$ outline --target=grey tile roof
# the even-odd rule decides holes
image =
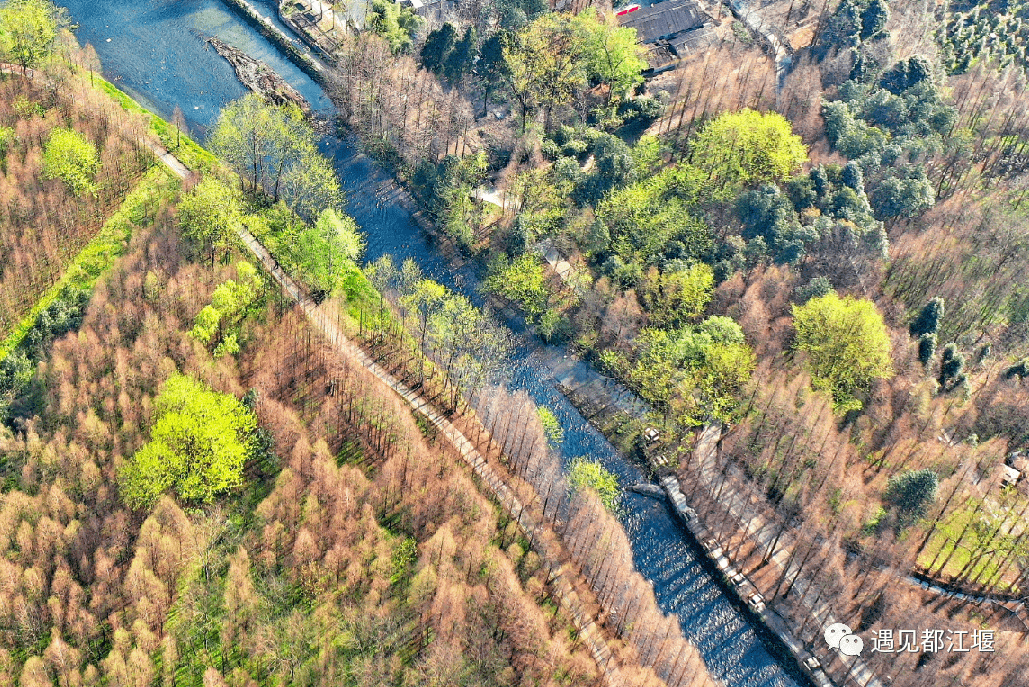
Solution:
[[[695,4],[689,0],[666,0],[648,7],[644,7],[617,17],[623,27],[636,29],[638,41],[645,44],[651,43],[702,27],[710,18]]]

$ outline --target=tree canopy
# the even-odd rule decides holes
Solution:
[[[151,440],[136,452],[120,471],[120,488],[124,501],[134,509],[150,508],[162,494],[171,490],[184,502],[195,504],[210,503],[215,497],[240,485],[242,481],[242,470],[249,453],[257,419],[237,398],[213,391],[194,379],[177,374],[167,380],[154,404],[155,423],[151,430]]]
[[[748,108],[736,112],[726,113],[712,120],[694,139],[692,151],[692,162],[706,172],[725,193],[732,194],[741,186],[768,181],[783,181],[796,171],[807,158],[807,151],[800,137],[793,134],[790,122],[780,114],[773,112],[761,113]]]
[[[582,57],[589,79],[607,86],[606,101],[621,99],[633,88],[644,81],[642,71],[648,66],[644,58],[646,51],[638,42],[635,29],[619,27],[613,16],[599,13],[591,7],[569,19],[575,40],[579,42]]]
[[[279,106],[267,103],[254,93],[229,104],[223,109],[211,134],[210,144],[213,151],[225,160],[240,177],[241,186],[247,181],[250,193],[267,192],[276,200],[282,198],[293,211],[305,219],[312,220],[326,207],[342,210],[345,197],[331,162],[317,150],[314,130],[296,106]]]
[[[8,0],[0,6],[0,53],[24,68],[35,67],[51,52],[59,30],[64,23],[64,15],[50,0]]]
[[[371,5],[368,24],[369,28],[388,42],[392,53],[396,55],[410,52],[414,35],[421,23],[421,18],[416,15],[410,7],[390,0],[374,0]]]
[[[676,330],[643,329],[637,339],[635,359],[629,370],[629,377],[642,396],[681,426],[691,427],[704,422],[712,416],[727,421],[737,402],[738,395],[754,367],[755,359],[739,325],[728,317],[714,316],[697,325],[686,326]]]
[[[569,466],[569,481],[572,487],[577,490],[588,489],[595,491],[603,504],[609,511],[614,512],[618,509],[620,490],[617,479],[614,474],[609,471],[598,461],[583,456],[573,459]]]
[[[514,34],[503,48],[512,90],[522,109],[524,131],[526,117],[529,112],[541,107],[549,113],[555,106],[568,102],[574,93],[586,84],[586,74],[579,56],[579,42],[574,40],[567,19],[562,15],[555,13],[547,13]]]
[[[531,320],[540,316],[546,308],[549,298],[549,292],[546,286],[543,266],[538,256],[526,253],[509,262],[500,261],[492,266],[490,274],[485,283],[487,289],[510,300],[516,301],[525,311]]]
[[[620,100],[631,89],[643,81],[642,70],[646,68],[642,49],[637,43],[634,29],[621,28],[611,19],[591,8],[577,15],[548,12],[513,34],[503,48],[512,90],[522,108],[523,122],[529,111],[543,108],[549,116],[555,107],[568,104],[589,85],[602,85],[606,87],[605,104],[616,98]]]
[[[840,298],[834,291],[800,305],[793,305],[794,326],[796,331],[796,349],[807,353],[807,364],[816,387],[830,392],[838,410],[858,409],[863,404],[853,395],[865,389],[876,379],[887,378],[892,375],[891,344],[881,315],[871,301],[848,296]]]
[[[95,178],[100,166],[100,160],[95,145],[79,133],[71,129],[55,128],[51,133],[44,148],[43,161],[43,173],[45,177],[60,179],[76,194],[90,193],[96,189]]]
[[[890,478],[883,496],[883,502],[896,508],[899,525],[904,526],[912,524],[919,519],[925,516],[929,508],[937,497],[939,478],[932,469],[908,470]]]
[[[240,211],[238,199],[231,189],[213,176],[208,176],[181,199],[178,208],[178,219],[184,235],[199,246],[203,250],[215,251],[225,247],[239,225]]]
[[[354,267],[364,251],[365,241],[354,220],[348,215],[340,215],[330,208],[322,211],[314,225],[306,227],[302,230],[293,248],[295,261],[308,284],[316,291],[328,293],[333,290],[346,269]]]

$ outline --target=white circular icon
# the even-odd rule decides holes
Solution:
[[[852,634],[851,628],[845,624],[841,623],[835,623],[828,626],[825,630],[824,637],[828,645],[832,648],[836,649],[840,648],[840,641],[845,637]]]
[[[849,634],[839,639],[839,651],[843,654],[847,656],[855,657],[860,655],[863,648],[863,640],[857,635],[853,634]]]

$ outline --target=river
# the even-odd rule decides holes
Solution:
[[[230,65],[205,44],[203,37],[214,35],[264,61],[297,88],[319,112],[331,113],[331,103],[317,84],[312,81],[219,0],[66,0],[80,42],[93,44],[103,64],[105,76],[153,111],[169,119],[175,106],[181,108],[192,130],[201,139],[225,104],[245,94]],[[684,632],[695,642],[711,672],[730,687],[795,687],[806,682],[791,663],[781,664],[772,656],[776,646],[714,579],[696,546],[690,541],[665,503],[626,491],[623,497],[623,522],[633,546],[637,568],[651,581],[662,609],[677,614]],[[366,157],[356,154],[352,144],[330,137],[322,141],[322,149],[333,157],[350,198],[349,211],[367,234],[369,261],[390,253],[398,261],[411,257],[433,278],[476,297],[472,275],[455,271],[427,240],[404,208],[380,199],[377,191],[391,185],[391,177]],[[620,455],[553,387],[553,373],[548,361],[562,358],[563,350],[526,346],[512,362],[511,374],[515,385],[527,389],[537,402],[554,410],[566,433],[562,450],[566,459],[586,454],[598,459],[626,485],[645,478],[640,468]],[[266,16],[275,18],[274,1],[260,0],[254,3]]]

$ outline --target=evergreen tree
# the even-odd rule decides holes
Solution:
[[[929,469],[904,472],[891,478],[883,495],[884,502],[896,508],[899,522],[903,527],[912,524],[927,513],[929,507],[937,498],[939,479],[936,473]]]
[[[440,27],[429,33],[420,53],[420,60],[423,67],[427,70],[437,74],[442,73],[444,63],[450,53],[454,48],[456,37],[456,30],[450,22],[446,22]]]
[[[504,53],[506,34],[498,32],[490,36],[483,42],[474,71],[483,92],[483,104],[481,116],[486,116],[489,98],[507,77],[507,64]]]
[[[918,348],[918,358],[924,367],[928,367],[934,357],[937,345],[937,338],[935,333],[924,333],[919,336],[917,344]]]
[[[945,313],[945,299],[937,297],[927,302],[917,317],[908,328],[912,337],[920,337],[927,334],[935,334],[938,332],[940,323]]]
[[[949,343],[944,349],[942,359],[940,375],[938,380],[943,391],[951,390],[965,383],[966,379],[964,372],[965,359],[963,355],[958,351],[955,343]]]
[[[454,43],[453,47],[447,54],[442,65],[442,74],[451,84],[455,84],[462,79],[465,74],[469,73],[476,55],[474,29],[470,26],[466,28],[462,38]]]
[[[872,0],[866,9],[861,13],[861,39],[867,39],[875,37],[885,29],[890,17],[890,12],[886,0]]]

